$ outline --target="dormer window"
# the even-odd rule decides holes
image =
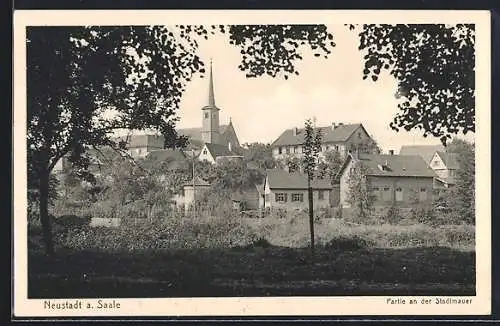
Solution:
[[[209,116],[208,112],[205,112],[204,114],[204,118],[207,119],[209,118]]]
[[[385,163],[381,163],[377,165],[379,169],[379,170],[384,171],[389,171],[391,170],[387,161]]]

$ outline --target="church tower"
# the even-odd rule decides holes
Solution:
[[[202,108],[202,125],[201,138],[204,143],[217,143],[219,135],[219,112],[220,108],[216,107],[214,93],[213,77],[212,68],[212,60],[210,63],[209,85],[208,100],[208,104]]]

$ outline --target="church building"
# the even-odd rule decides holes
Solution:
[[[208,95],[208,100],[206,105],[201,108],[201,116],[202,120],[201,127],[178,129],[178,134],[188,138],[187,152],[194,150],[199,160],[206,160],[214,164],[223,159],[242,159],[242,148],[240,144],[230,117],[228,125],[220,125],[219,116],[220,108],[216,106],[215,100],[212,64],[210,64],[210,69]],[[130,135],[125,137],[117,137],[117,140],[124,140],[128,143],[127,148],[130,155],[136,158],[144,158],[149,156],[153,152],[157,154],[164,151],[172,151],[163,147],[164,139],[162,135]]]
[[[212,63],[210,69],[209,79],[208,100],[206,105],[202,107],[202,124],[201,128],[193,128],[179,129],[178,133],[189,139],[189,148],[194,149],[199,153],[198,160],[204,160],[215,163],[223,159],[242,159],[242,149],[230,117],[228,125],[220,125],[219,112],[222,110],[216,105],[215,100]]]

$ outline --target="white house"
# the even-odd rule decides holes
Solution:
[[[198,177],[196,177],[193,185],[193,181],[186,182],[183,186],[181,193],[174,196],[172,200],[178,207],[184,207],[187,211],[195,200],[197,198],[199,198],[210,189],[210,184],[204,180]]]
[[[448,153],[441,151],[436,151],[429,164],[432,170],[436,173],[437,177],[435,180],[436,187],[443,187],[447,188],[453,186],[455,183],[456,172],[459,167],[458,158],[458,154],[454,153]]]
[[[227,148],[226,146],[217,144],[205,143],[198,157],[199,161],[207,161],[213,164],[217,163],[224,159],[232,160],[233,159],[239,160],[243,159],[243,156],[237,152],[233,151],[230,144]]]
[[[338,151],[345,158],[348,152],[358,150],[362,152],[371,152],[372,148],[366,145],[372,143],[373,145],[374,141],[362,124],[352,124],[334,123],[330,126],[315,128],[315,132],[318,131],[321,133],[322,141],[320,157],[325,151]],[[301,157],[303,154],[303,148],[305,133],[305,128],[293,128],[285,130],[271,145],[274,159],[282,159],[288,156],[296,156]]]

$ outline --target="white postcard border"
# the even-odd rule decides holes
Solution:
[[[491,214],[490,117],[491,80],[490,15],[489,11],[416,11],[386,10],[377,11],[329,10],[244,11],[212,10],[208,11],[198,10],[187,11],[143,10],[96,11],[84,10],[23,10],[14,12],[14,108],[13,112],[14,158],[14,276],[14,312],[15,317],[108,316],[216,316],[313,315],[317,316],[336,315],[483,315],[491,313]],[[396,23],[476,23],[476,252],[476,297],[449,297],[456,299],[472,299],[472,304],[387,304],[387,296],[373,297],[312,297],[204,298],[114,299],[121,304],[119,309],[109,310],[86,309],[76,310],[58,310],[44,309],[44,299],[27,299],[27,226],[26,209],[27,205],[26,107],[26,26],[116,25],[195,24],[255,24],[297,23],[301,24]],[[435,300],[436,297],[395,297],[389,298],[409,300],[413,298]],[[97,299],[80,299],[83,305],[87,303],[97,304]],[[51,302],[66,302],[60,298]]]

